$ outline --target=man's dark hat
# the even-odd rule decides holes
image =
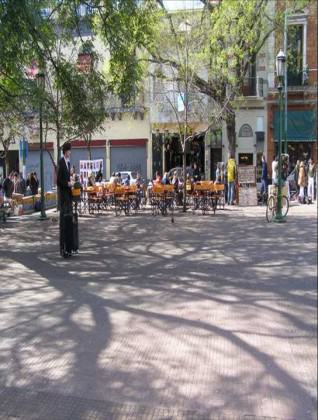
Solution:
[[[71,143],[69,142],[67,142],[63,144],[62,149],[63,155],[66,151],[71,150]]]

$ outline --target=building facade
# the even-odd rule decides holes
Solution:
[[[117,98],[107,105],[105,120],[101,129],[92,134],[90,145],[90,154],[85,139],[77,138],[73,140],[72,162],[78,171],[80,160],[87,160],[90,156],[94,159],[103,159],[104,176],[107,180],[113,171],[139,171],[144,178],[151,179],[156,171],[162,173],[176,167],[182,166],[183,157],[182,142],[185,112],[182,106],[182,93],[173,86],[162,85],[160,81],[152,78],[145,80],[144,92],[132,107],[124,107]],[[308,8],[298,15],[288,15],[287,70],[287,113],[284,118],[287,128],[286,132],[287,148],[292,169],[297,159],[318,159],[317,150],[317,16],[316,0],[312,0]],[[253,165],[257,167],[257,174],[260,179],[261,157],[264,153],[270,163],[277,152],[277,144],[279,124],[278,95],[275,83],[275,61],[278,50],[283,47],[283,40],[273,32],[258,55],[255,65],[250,66],[243,89],[244,98],[240,100],[236,108],[236,162],[241,165]],[[193,140],[186,145],[186,166],[196,163],[206,179],[215,179],[216,162],[226,162],[228,157],[228,144],[225,126],[212,128],[208,134],[200,135],[209,125],[209,113],[213,111],[207,98],[199,98],[189,93],[189,110],[187,122],[187,134],[196,134]],[[25,168],[19,154],[20,138],[13,138],[7,158],[8,170],[24,170],[25,174],[34,171],[40,174],[40,155],[38,122],[26,135],[29,145]],[[49,191],[55,184],[55,173],[53,161],[57,162],[57,150],[55,133],[49,131],[46,136],[44,157],[45,175],[45,186]],[[97,50],[107,61],[107,54],[101,41],[95,37],[94,41]],[[83,54],[78,55],[78,65],[85,69],[89,63]],[[279,7],[280,2],[271,2],[269,13],[275,13],[275,7]],[[4,162],[0,155],[0,176],[3,171]],[[179,114],[178,120],[175,111]]]
[[[287,59],[287,96],[283,97],[287,104],[287,114],[285,110],[282,117],[283,123],[283,151],[287,148],[291,170],[295,165],[297,160],[307,160],[311,158],[317,162],[318,158],[317,151],[317,38],[317,4],[314,0],[304,9],[303,13],[288,16],[287,35],[287,49],[286,53]],[[274,62],[274,56],[269,75],[269,90],[267,110],[268,156],[271,161],[278,152],[279,120],[278,95],[275,85]],[[273,48],[276,52],[283,47],[283,40],[277,36],[272,36],[271,43]]]
[[[103,159],[103,175],[105,179],[109,179],[112,172],[129,171],[139,171],[144,179],[151,178],[152,164],[152,155],[150,121],[150,115],[145,103],[143,93],[136,98],[134,105],[128,107],[121,104],[121,99],[114,97],[109,97],[105,106],[105,119],[101,127],[92,134],[88,140],[80,137],[71,139],[72,145],[71,164],[75,166],[77,172],[79,173],[80,160]],[[31,172],[35,171],[40,178],[40,137],[38,113],[36,111],[30,115],[28,126],[24,129],[24,136],[16,136],[12,138],[5,162],[0,152],[0,175],[14,171],[19,171],[26,176]],[[44,144],[43,148],[44,166],[44,185],[47,192],[56,186],[55,163],[58,159],[56,131],[54,126],[43,126]],[[63,52],[76,64],[79,71],[89,71],[91,64],[90,54],[81,52],[77,45],[77,51],[67,50]],[[102,61],[107,61],[108,53],[99,39],[94,37],[94,48],[103,59]],[[20,151],[20,145],[23,137],[27,140],[28,149],[24,163]],[[89,31],[83,38],[84,42],[92,38]],[[63,130],[61,130],[60,144],[67,140],[63,135]],[[103,62],[99,64],[101,70]]]

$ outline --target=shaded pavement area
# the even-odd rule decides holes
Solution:
[[[311,420],[317,418],[317,237],[316,206],[293,206],[286,224],[269,224],[265,222],[264,208],[231,208],[211,216],[177,214],[173,224],[169,218],[136,215],[131,217],[99,216],[80,218],[81,254],[70,259],[61,259],[58,253],[58,223],[51,220],[40,222],[34,217],[11,220],[0,228],[0,419],[90,419],[284,419]]]

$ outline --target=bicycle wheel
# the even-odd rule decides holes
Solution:
[[[289,201],[287,197],[286,196],[282,196],[282,216],[285,217],[286,217],[289,209]]]
[[[161,214],[164,216],[167,216],[167,205],[168,205],[166,201],[165,200],[161,202],[160,207]]]
[[[212,197],[211,200],[211,205],[214,215],[215,215],[218,203],[218,197]]]
[[[266,212],[266,218],[268,222],[271,222],[274,216],[276,211],[276,207],[275,198],[272,196],[270,196],[267,203]]]
[[[193,200],[192,204],[192,208],[193,212],[199,208],[199,199],[198,197],[194,197]]]
[[[206,215],[208,210],[208,199],[206,197],[202,197],[204,198],[201,198],[200,204],[200,208],[202,212],[202,215]]]

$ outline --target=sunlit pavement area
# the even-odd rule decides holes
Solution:
[[[0,332],[0,419],[95,419],[280,419],[311,420],[316,418],[317,386],[317,212],[316,205],[307,206],[293,205],[286,224],[268,224],[265,219],[265,208],[230,208],[209,216],[176,214],[174,223],[168,218],[136,215],[131,217],[108,215],[80,218],[81,254],[70,259],[62,259],[58,252],[58,224],[54,217],[44,222],[38,221],[37,216],[13,219],[0,226]]]

